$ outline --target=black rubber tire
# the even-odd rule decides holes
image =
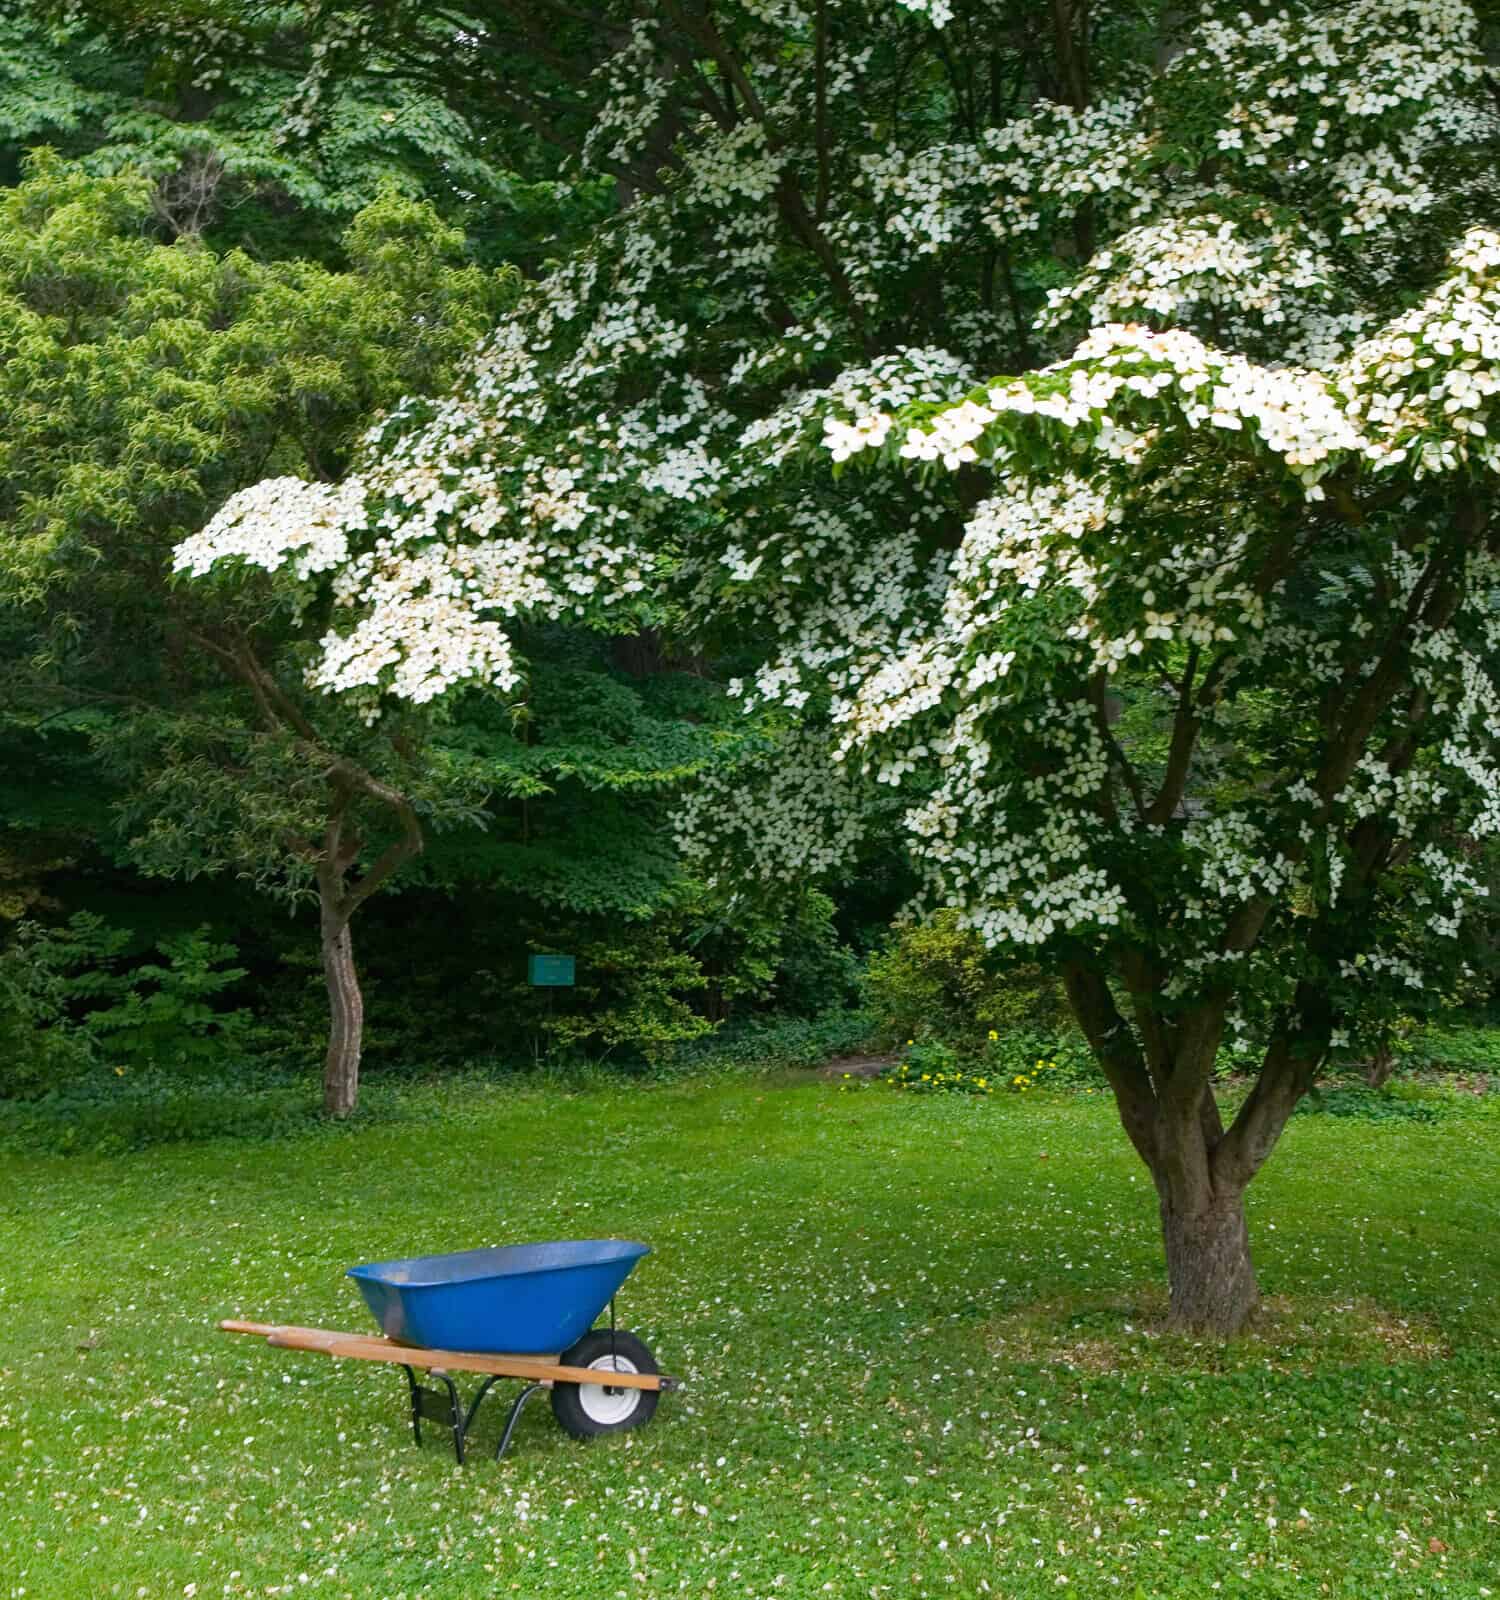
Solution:
[[[551,1392],[551,1406],[557,1421],[574,1438],[585,1439],[602,1434],[616,1433],[644,1425],[655,1414],[660,1392],[653,1390],[628,1390],[622,1392],[639,1398],[628,1414],[617,1420],[605,1421],[589,1415],[580,1400],[579,1385],[572,1383],[555,1383]],[[559,1365],[586,1367],[611,1352],[611,1335],[608,1329],[592,1331],[559,1357]],[[615,1353],[621,1358],[630,1362],[638,1372],[656,1374],[659,1369],[649,1348],[637,1336],[618,1330],[613,1336]]]

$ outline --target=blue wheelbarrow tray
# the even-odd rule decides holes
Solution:
[[[347,1270],[387,1338],[408,1345],[475,1353],[552,1354],[569,1349],[588,1332],[649,1246],[628,1240],[582,1240],[484,1248],[355,1266]]]

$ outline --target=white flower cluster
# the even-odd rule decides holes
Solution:
[[[584,140],[583,155],[589,165],[628,165],[644,145],[660,117],[667,95],[668,78],[658,59],[657,22],[642,17],[631,25],[629,41],[595,71],[594,78],[600,89],[600,111]]]
[[[912,153],[893,148],[861,156],[859,181],[868,188],[884,215],[884,230],[919,254],[931,254],[973,235],[979,207],[995,193],[998,175],[976,145],[940,144]]]
[[[928,633],[912,641],[853,684],[853,693],[834,696],[830,716],[840,731],[839,753],[879,740],[934,709],[956,691],[965,703],[1006,678],[1024,646],[1025,618],[1012,619],[1013,604],[1045,586],[1071,588],[1086,603],[1097,596],[1097,573],[1087,554],[1088,541],[1114,519],[1108,500],[1077,479],[1065,477],[1056,483],[1018,487],[1012,495],[982,501],[964,527],[963,542],[946,572],[943,610]],[[897,762],[886,757],[877,776],[892,783],[914,764],[909,755]],[[1084,622],[1074,630],[1081,636],[1090,630]]]
[[[1288,159],[1305,162],[1327,182],[1341,209],[1342,231],[1355,235],[1388,225],[1397,210],[1419,215],[1436,202],[1420,158],[1430,153],[1430,139],[1408,128],[1401,147],[1393,147],[1384,136],[1394,114],[1466,98],[1482,82],[1485,71],[1473,8],[1463,0],[1358,0],[1324,8],[1286,7],[1257,22],[1243,16],[1232,23],[1209,14],[1172,70],[1180,76],[1216,71],[1235,84],[1236,95],[1215,135],[1217,149],[1255,168]]]
[[[974,380],[973,368],[946,350],[903,347],[864,366],[847,367],[830,386],[795,390],[772,412],[743,430],[738,442],[741,453],[752,456],[763,450],[766,468],[782,464],[808,440],[812,429],[820,425],[835,462],[844,460],[864,449],[883,444],[893,413],[913,405],[930,405],[950,401]],[[840,420],[840,413],[860,417],[850,426]],[[851,435],[847,449],[844,443],[846,432]]]
[[[180,543],[174,552],[172,570],[202,577],[219,561],[241,561],[273,573],[289,566],[299,579],[340,568],[351,556],[350,536],[366,527],[366,485],[355,475],[336,486],[293,478],[267,479],[231,497],[204,529]]]
[[[1500,381],[1495,286],[1500,237],[1479,230],[1454,251],[1452,276],[1326,373],[1266,367],[1214,350],[1190,333],[1111,325],[1094,330],[1069,360],[907,422],[889,410],[826,420],[824,446],[837,460],[876,450],[953,470],[984,459],[1007,489],[975,510],[947,573],[942,609],[831,703],[846,750],[865,746],[874,776],[893,782],[936,761],[944,774],[936,790],[906,818],[914,855],[929,871],[932,889],[990,937],[1022,942],[1117,924],[1125,910],[1099,852],[1112,830],[1093,835],[1083,819],[1108,781],[1108,761],[1073,685],[1159,648],[1185,644],[1206,650],[1265,635],[1243,658],[1282,673],[1293,660],[1307,682],[1341,676],[1340,641],[1269,615],[1257,578],[1279,511],[1271,488],[1269,523],[1254,503],[1239,506],[1197,544],[1141,538],[1219,459],[1261,470],[1274,461],[1307,499],[1321,499],[1320,481],[1339,464],[1410,450],[1413,481],[1466,457]],[[1500,821],[1494,739],[1500,732],[1500,702],[1491,673],[1445,629],[1415,635],[1412,668],[1453,729],[1440,747],[1450,780],[1424,769],[1395,774],[1372,752],[1327,809],[1305,780],[1286,794],[1296,825],[1263,796],[1183,820],[1178,915],[1184,925],[1222,921],[1226,907],[1312,893],[1300,857],[1321,836],[1329,900],[1337,898],[1345,870],[1339,831],[1375,815],[1409,838],[1451,810],[1456,780],[1463,780],[1465,826],[1482,835]],[[1029,604],[1046,595],[1052,645],[1052,692],[1013,678],[1030,647]],[[1025,783],[997,776],[992,729],[1012,724],[1025,707],[1028,763],[1043,774]],[[1452,901],[1429,919],[1436,933],[1453,932],[1477,887],[1429,851],[1419,859]],[[1391,622],[1413,594],[1428,556],[1392,545],[1386,558]],[[1056,652],[1060,633],[1087,646],[1072,675]],[[1476,616],[1500,634],[1484,599],[1495,583],[1476,572]],[[1056,442],[1084,439],[1095,471],[1078,477],[1079,447]],[[1366,616],[1350,638],[1382,627]],[[1196,435],[1209,454],[1183,449]],[[1341,819],[1317,832],[1317,816]]]
[[[983,731],[994,706],[981,694],[956,714],[949,733],[932,741],[943,776],[931,796],[905,816],[911,851],[935,898],[960,907],[962,919],[991,944],[1038,945],[1060,934],[1118,927],[1127,916],[1124,894],[1100,859],[1101,836],[1076,808],[1055,803],[1067,794],[1096,791],[1104,770],[1104,753],[1086,712],[1080,707],[1054,706],[1037,710],[1037,749],[1059,763],[1065,777],[1056,794],[1046,781],[994,770],[994,752]]]
[[[331,693],[387,686],[392,694],[416,704],[431,701],[461,680],[479,678],[507,691],[520,681],[507,634],[497,623],[478,620],[471,608],[440,594],[410,593],[372,604],[349,634],[330,633],[321,641],[322,657],[309,676],[311,686]]]
[[[1363,312],[1347,304],[1337,286],[1338,273],[1324,241],[1312,230],[1257,218],[1253,229],[1211,211],[1211,197],[1205,197],[1205,209],[1130,228],[1097,253],[1073,283],[1052,291],[1037,326],[1055,331],[1082,316],[1091,324],[1139,321],[1187,327],[1240,351],[1273,347],[1279,360],[1316,368],[1337,362],[1364,320]]]
[[[1157,136],[1145,123],[1143,103],[1123,97],[1080,111],[1046,102],[1030,115],[985,131],[977,142],[939,142],[913,150],[895,146],[860,155],[857,185],[876,207],[873,219],[851,212],[831,229],[856,279],[874,276],[887,266],[893,242],[916,254],[932,254],[958,246],[973,249],[986,238],[1021,239],[1074,217],[1084,205],[1104,206],[1128,219],[1144,213],[1160,196],[1147,159]]]
[[[715,209],[734,207],[745,201],[764,202],[774,191],[783,160],[768,150],[764,126],[754,121],[743,121],[722,137],[709,139],[689,151],[686,157],[689,172],[698,194]]]
[[[1016,416],[1032,416],[1105,435],[1107,447],[1119,451],[1121,429],[1133,440],[1132,415],[1139,401],[1155,402],[1153,423],[1169,405],[1188,429],[1214,428],[1237,434],[1248,427],[1257,443],[1282,458],[1303,482],[1308,498],[1321,498],[1318,483],[1341,455],[1361,449],[1366,443],[1325,376],[1301,369],[1262,367],[1242,357],[1213,350],[1194,335],[1176,329],[1158,333],[1132,325],[1108,325],[1092,332],[1070,358],[1010,383],[990,388],[982,401],[971,398],[903,430],[900,456],[917,461],[939,461],[950,470],[979,458],[980,447],[1003,450]],[[842,459],[882,443],[891,431],[891,419],[872,414],[829,434]],[[1123,415],[1108,415],[1117,404]]]
[[[1455,270],[1429,297],[1355,347],[1335,378],[1349,398],[1347,410],[1366,436],[1364,450],[1377,467],[1390,469],[1411,457],[1415,477],[1448,471],[1473,459],[1494,471],[1500,464],[1496,441],[1489,436],[1491,402],[1500,389],[1500,233],[1479,228],[1469,232],[1450,257]]]
[[[1245,902],[1261,894],[1274,896],[1285,891],[1295,881],[1296,864],[1278,847],[1265,824],[1246,812],[1226,811],[1214,816],[1189,818],[1181,833],[1183,852],[1196,861],[1202,894],[1219,904]]]
[[[677,842],[687,860],[706,881],[714,882],[725,863],[726,847],[732,849],[737,871],[773,888],[801,883],[848,865],[865,835],[867,807],[861,800],[862,779],[856,769],[833,759],[827,741],[811,730],[787,735],[771,748],[727,771],[710,772],[686,798],[676,818]]]
[[[1152,165],[1159,138],[1149,102],[1129,95],[1098,102],[1081,112],[1063,105],[1044,104],[1032,115],[986,132],[980,142],[986,160],[981,174],[992,195],[984,217],[991,231],[1000,238],[1022,238],[1058,221],[1075,217],[1085,205],[1128,223],[1143,216],[1160,201],[1161,191]]]
[[[897,0],[897,4],[907,11],[928,16],[934,28],[942,28],[952,20],[953,12],[951,0]]]
[[[1423,974],[1420,968],[1406,956],[1372,949],[1340,963],[1341,975],[1347,979],[1367,982],[1390,976],[1410,989],[1420,991],[1425,987]]]

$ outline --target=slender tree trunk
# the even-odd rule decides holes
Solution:
[[[328,807],[320,842],[289,832],[282,841],[294,856],[313,867],[319,899],[321,956],[329,1002],[330,1026],[324,1076],[324,1111],[333,1118],[347,1117],[356,1109],[362,1046],[363,1000],[353,956],[350,922],[356,909],[425,846],[419,818],[410,798],[351,759],[337,755],[324,742],[300,706],[259,661],[248,637],[231,634],[227,642],[199,634],[194,637],[234,670],[249,689],[268,731],[294,734],[300,751],[318,762],[328,782]],[[347,828],[356,800],[377,805],[399,821],[401,832],[351,886],[347,876],[359,860],[363,842],[358,828]],[[405,763],[411,759],[403,742],[392,737],[392,750]]]
[[[353,1112],[357,1103],[363,1027],[363,1000],[353,955],[351,921],[359,906],[423,846],[421,830],[409,799],[358,768],[344,768],[333,786],[327,824],[316,867],[320,909],[321,953],[329,1001],[330,1027],[324,1077],[324,1111],[330,1116],[343,1119]],[[397,812],[403,824],[402,836],[390,844],[357,882],[350,886],[346,877],[360,855],[361,839],[345,827],[356,785]]]
[[[353,955],[350,921],[325,906],[321,926],[322,959],[329,1000],[330,1026],[324,1076],[324,1112],[331,1117],[342,1118],[352,1114],[357,1102],[362,1041],[363,1002]]]
[[[1375,1050],[1366,1066],[1366,1083],[1373,1088],[1382,1088],[1393,1075],[1395,1068],[1395,1053],[1387,1046],[1381,1046]]]
[[[1160,1208],[1170,1293],[1169,1327],[1178,1330],[1228,1337],[1241,1332],[1259,1304],[1259,1289],[1250,1253],[1242,1189],[1213,1195],[1203,1207],[1181,1208],[1165,1193]]]

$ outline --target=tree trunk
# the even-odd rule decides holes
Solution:
[[[324,1077],[324,1113],[342,1119],[354,1111],[357,1101],[362,1040],[363,1002],[353,956],[349,920],[325,913],[322,922],[322,957],[330,1007],[330,1027]]]
[[[1366,1066],[1366,1082],[1372,1088],[1381,1088],[1393,1075],[1395,1068],[1395,1054],[1388,1046],[1381,1046],[1372,1055]]]
[[[1169,1326],[1175,1330],[1230,1336],[1240,1333],[1258,1305],[1259,1291],[1250,1252],[1242,1189],[1216,1195],[1206,1207],[1190,1212],[1174,1207],[1168,1195],[1162,1195],[1161,1215],[1170,1290]]]
[[[1150,1006],[1150,970],[1136,968],[1137,1024],[1127,1024],[1103,975],[1075,963],[1063,972],[1069,1003],[1114,1094],[1123,1128],[1152,1177],[1158,1194],[1170,1293],[1169,1328],[1227,1338],[1241,1332],[1259,1305],[1259,1290],[1249,1248],[1244,1195],[1310,1080],[1311,1068],[1299,1063],[1290,1035],[1278,1034],[1268,1048],[1259,1080],[1226,1132],[1213,1090],[1212,1068],[1223,1031],[1226,1003],[1222,994],[1167,1019]]]

